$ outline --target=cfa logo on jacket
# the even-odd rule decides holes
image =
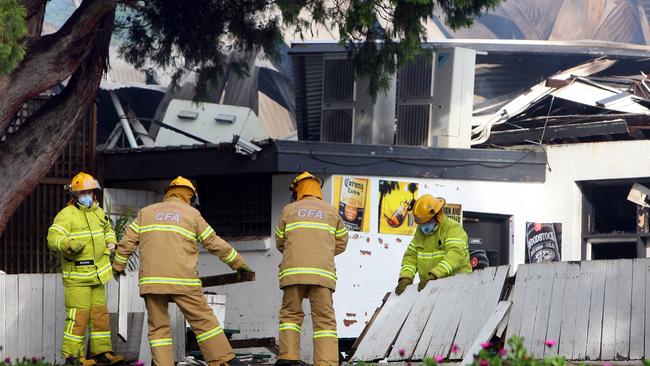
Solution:
[[[304,218],[308,218],[323,219],[323,213],[321,210],[307,209],[302,208],[297,210],[297,213],[298,217]]]
[[[155,216],[155,220],[158,221],[162,221],[175,222],[180,223],[180,213],[166,212],[157,212]]]

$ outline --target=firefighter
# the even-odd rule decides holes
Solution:
[[[166,187],[163,202],[150,205],[140,210],[134,221],[127,227],[125,235],[118,245],[113,266],[116,275],[123,272],[129,257],[139,246],[140,260],[140,294],[144,299],[148,315],[148,336],[154,363],[158,366],[174,366],[172,335],[168,310],[168,302],[174,302],[184,314],[194,332],[205,361],[211,366],[241,364],[236,358],[222,328],[204,296],[201,282],[196,271],[199,255],[198,243],[218,257],[233,270],[251,272],[250,268],[236,250],[218,236],[197,210],[190,205],[197,199],[197,192],[193,184],[187,179],[179,176]]]
[[[321,188],[323,181],[308,172],[304,172],[296,177],[290,186],[293,202],[283,208],[275,234],[277,248],[283,255],[279,273],[280,287],[283,291],[282,305],[279,314],[279,333],[280,351],[276,365],[288,365],[300,363],[300,339],[302,330],[301,326],[304,315],[302,308],[302,298],[310,298],[313,326],[313,362],[314,366],[327,365],[338,365],[338,340],[334,307],[332,297],[336,283],[334,256],[345,251],[348,239],[348,232],[335,208],[323,200]]]
[[[398,284],[395,290],[396,294],[400,295],[408,285],[412,284],[416,273],[419,273],[420,281],[418,287],[418,291],[422,290],[429,281],[438,279],[461,273],[472,273],[468,250],[468,237],[461,224],[444,215],[445,200],[441,198],[436,198],[426,193],[416,201],[413,207],[413,214],[418,227],[412,240],[404,254]]]
[[[101,189],[99,184],[91,175],[81,172],[75,176],[66,188],[72,197],[68,205],[57,214],[48,232],[48,247],[60,254],[67,317],[62,342],[62,354],[69,364],[76,358],[82,365],[112,365],[123,361],[123,357],[113,354],[112,350],[109,317],[106,301],[105,285],[111,278],[110,252],[115,249],[117,241],[110,222],[96,200],[96,191]],[[89,354],[91,358],[86,358],[85,347],[85,337],[87,325],[90,329]]]

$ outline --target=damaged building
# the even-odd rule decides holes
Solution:
[[[339,208],[353,195],[358,204],[355,217],[345,218],[351,235],[347,251],[336,258],[338,285],[334,297],[340,342],[347,355],[397,281],[401,259],[415,229],[403,203],[427,193],[447,199],[446,214],[462,222],[469,236],[469,249],[484,251],[492,271],[503,279],[520,265],[537,259],[528,244],[531,233],[537,226],[553,233],[557,261],[647,257],[649,232],[647,207],[642,204],[644,188],[650,186],[649,93],[650,51],[645,47],[618,43],[454,40],[429,43],[433,56],[421,55],[398,71],[390,87],[374,101],[366,94],[367,81],[354,78],[345,50],[335,43],[296,43],[291,47],[293,98],[270,84],[260,85],[257,106],[217,102],[227,100],[223,90],[211,103],[195,104],[187,96],[167,94],[153,87],[130,90],[127,85],[106,87],[100,98],[101,116],[97,172],[105,188],[105,204],[115,216],[157,201],[167,181],[181,174],[196,181],[200,199],[199,209],[218,234],[226,238],[258,273],[256,281],[206,289],[226,296],[225,327],[236,330],[233,339],[265,339],[277,337],[278,312],[281,296],[276,275],[281,256],[275,248],[273,234],[281,208],[289,202],[288,186],[296,173],[307,170],[324,178],[324,198]],[[229,270],[206,252],[201,255],[198,271],[202,276],[225,273]],[[303,359],[311,359],[310,322],[303,324]],[[140,109],[135,107],[145,97],[160,104]],[[112,91],[124,106],[125,113],[116,112]],[[347,190],[349,181],[360,189]]]

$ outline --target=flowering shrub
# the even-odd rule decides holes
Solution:
[[[476,357],[472,366],[565,366],[568,362],[561,356],[548,357],[541,359],[534,358],[528,354],[526,349],[523,344],[523,337],[514,336],[507,341],[508,347],[495,349],[494,345],[490,343],[481,343],[482,349]],[[558,343],[553,340],[546,340],[544,343],[547,347],[552,347]]]

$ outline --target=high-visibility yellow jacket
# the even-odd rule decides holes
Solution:
[[[468,243],[468,237],[461,224],[445,216],[433,233],[427,236],[418,228],[403,257],[400,278],[408,278],[413,279],[416,273],[419,273],[421,279],[429,273],[433,273],[438,279],[461,273],[472,273],[472,268],[469,260]]]
[[[107,243],[116,243],[116,238],[110,222],[96,201],[90,208],[71,204],[67,206],[58,213],[48,231],[48,245],[51,250],[57,250],[60,254],[64,286],[89,286],[107,283],[111,277],[110,251],[107,247]],[[70,241],[74,241],[83,245],[83,249],[75,254],[69,255],[65,253]]]
[[[176,197],[170,197],[159,203],[150,205],[140,210],[136,218],[128,227],[116,251],[113,268],[120,272],[124,270],[129,256],[139,247],[140,259],[139,277],[140,294],[186,294],[190,292],[202,293],[202,287],[197,270],[199,254],[198,244],[202,245],[212,254],[217,256],[232,269],[236,270],[246,263],[244,259],[228,243],[218,236],[197,210]]]
[[[316,197],[309,196],[298,201],[289,204],[283,208],[275,234],[277,249],[284,254],[279,273],[280,288],[295,284],[318,285],[335,290],[336,282],[336,273],[334,261],[334,256],[345,251],[348,240],[348,232],[336,210],[332,205]]]

